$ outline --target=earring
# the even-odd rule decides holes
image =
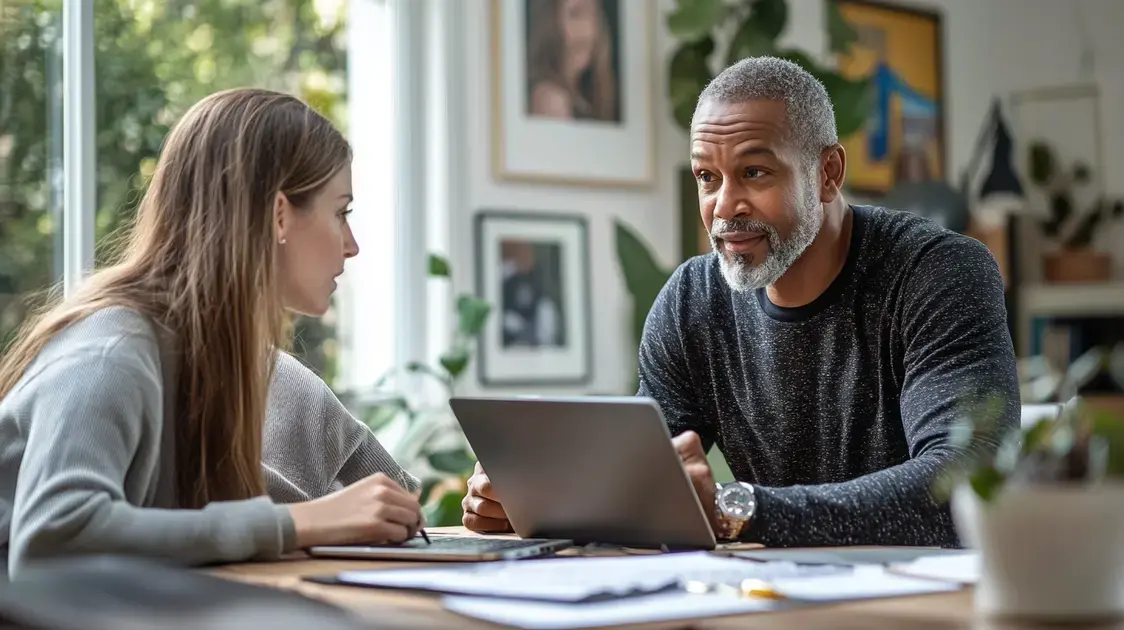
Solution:
[[[283,236],[279,241],[279,244],[284,245],[287,243],[287,238],[286,240]]]

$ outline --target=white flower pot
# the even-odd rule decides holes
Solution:
[[[982,615],[1065,622],[1124,618],[1124,484],[1113,483],[1081,488],[1049,487],[1005,487],[991,502],[983,502],[969,486],[960,486],[954,494],[952,504],[954,520],[963,545],[979,550],[982,574],[975,590],[976,608]]]

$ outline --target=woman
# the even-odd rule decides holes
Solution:
[[[347,222],[351,193],[350,147],[328,121],[291,96],[260,90],[234,90],[211,95],[192,108],[169,134],[121,262],[94,274],[74,297],[50,309],[27,326],[0,363],[0,548],[6,547],[11,575],[39,558],[76,553],[133,554],[192,564],[275,558],[288,551],[319,544],[400,541],[412,537],[421,523],[418,501],[397,482],[415,485],[342,408],[321,381],[276,348],[283,346],[287,311],[316,316],[325,313],[345,261],[359,251]],[[383,463],[391,474],[360,475]],[[266,492],[299,502],[288,505],[275,503]],[[263,439],[272,444],[263,464]]]
[[[602,0],[532,0],[528,5],[530,30],[528,36],[528,106],[530,115],[572,119],[593,119],[619,123],[617,80],[613,68],[612,41]]]

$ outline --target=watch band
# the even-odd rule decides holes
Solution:
[[[723,541],[736,541],[752,520],[756,509],[756,501],[753,501],[748,514],[744,516],[735,516],[730,514],[722,507],[720,499],[724,488],[722,484],[716,483],[715,506],[717,527],[716,538]],[[752,485],[739,482],[733,482],[749,490],[750,496],[754,494]]]

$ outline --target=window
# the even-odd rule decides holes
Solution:
[[[61,280],[63,275],[64,232],[62,162],[62,25],[61,2],[0,2],[0,348],[4,347],[30,311],[45,295],[43,290]]]
[[[26,315],[26,296],[64,279],[64,252],[75,253],[99,266],[112,259],[156,163],[163,138],[186,109],[206,95],[222,89],[251,86],[282,90],[299,96],[337,124],[351,140],[355,154],[356,211],[352,216],[362,254],[350,264],[331,312],[325,318],[298,320],[295,351],[333,387],[349,389],[365,387],[402,358],[395,344],[397,323],[405,319],[395,309],[395,288],[400,282],[396,215],[398,176],[392,166],[398,142],[394,58],[397,29],[393,9],[401,0],[91,0],[0,0],[0,265],[0,343]],[[62,199],[62,133],[73,143],[89,145],[74,153],[66,173],[86,174],[91,192]],[[94,56],[63,57],[66,42],[92,47]],[[74,103],[92,102],[83,119]],[[64,67],[81,69],[64,78]],[[65,66],[63,58],[82,62]],[[70,109],[62,119],[64,99]]]

